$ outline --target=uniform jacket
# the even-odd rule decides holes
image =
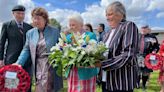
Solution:
[[[23,34],[21,33],[15,20],[11,20],[11,21],[4,23],[2,27],[0,38],[0,60],[3,60],[4,59],[5,64],[10,64],[15,63],[18,58],[18,57],[20,54],[26,39],[25,40],[26,36],[26,32],[32,28],[32,26],[24,22],[23,23]],[[29,65],[29,61],[26,65]]]
[[[139,50],[138,50],[140,54],[143,54],[144,57],[150,53],[152,53],[152,51],[158,51],[159,49],[159,44],[157,38],[156,39],[155,35],[151,34],[147,34],[145,35],[144,36],[144,49],[143,53],[141,53],[140,52],[140,48],[139,49]],[[139,37],[139,47],[141,46],[142,34],[140,34]]]

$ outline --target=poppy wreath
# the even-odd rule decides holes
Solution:
[[[155,70],[157,70],[161,68],[162,62],[162,58],[159,54],[153,53],[151,53],[146,56],[144,61],[146,66],[150,69]],[[151,63],[150,58],[152,55],[155,56],[155,60],[157,60],[157,64],[153,65]]]
[[[7,65],[1,68],[0,69],[0,91],[5,92],[27,92],[30,87],[30,76],[29,75],[23,68],[16,65]],[[14,72],[18,73],[17,74],[17,78],[19,79],[19,84],[18,82],[17,88],[10,89],[5,87],[5,75],[7,71]]]

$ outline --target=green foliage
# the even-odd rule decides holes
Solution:
[[[59,38],[59,43],[58,43],[54,46],[51,48],[51,52],[52,52],[49,56],[49,62],[53,67],[57,67],[57,74],[61,76],[62,72],[61,70],[66,71],[68,67],[69,66],[73,66],[71,65],[78,67],[95,67],[94,64],[98,62],[97,61],[103,60],[104,58],[103,53],[108,50],[107,49],[104,43],[100,42],[101,43],[97,43],[96,40],[88,40],[90,39],[88,35],[87,40],[87,44],[84,40],[83,37],[79,35],[77,36],[74,35],[76,34],[72,34],[72,42],[74,43],[68,43],[65,34],[61,33],[61,38]]]
[[[54,66],[52,67],[57,67],[57,74],[60,75],[62,74],[61,70],[65,71],[65,70],[67,67],[72,65],[78,67],[94,67],[94,62],[95,64],[97,60],[100,60],[105,58],[102,56],[103,52],[104,52],[108,49],[105,48],[105,46],[102,46],[98,48],[94,52],[90,53],[87,53],[87,51],[85,51],[85,48],[81,48],[69,46],[66,46],[61,49],[63,50],[55,49],[49,56],[49,61],[50,65]]]
[[[61,25],[60,24],[56,19],[52,18],[53,19],[49,19],[49,24],[60,30],[61,30]]]

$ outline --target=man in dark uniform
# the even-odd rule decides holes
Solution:
[[[144,25],[146,26],[141,27],[141,33],[139,39],[139,51],[138,49],[139,53],[139,56],[143,56],[141,57],[145,58],[146,56],[147,55],[153,52],[153,53],[158,51],[159,50],[159,46],[157,38],[155,37],[156,36],[150,33],[151,31],[151,30],[148,25]],[[144,58],[142,61],[139,59],[138,58],[138,62],[143,63],[140,65],[139,63],[140,73],[138,81],[139,85],[140,83],[140,79],[142,74],[142,88],[145,89],[146,87],[146,83],[148,80],[151,72],[153,72],[153,70],[149,69],[145,66],[143,60],[144,62]]]
[[[12,11],[14,18],[13,20],[3,23],[1,31],[0,40],[0,67],[2,67],[2,66],[15,63],[22,50],[25,43],[26,36],[26,32],[32,28],[32,26],[24,22],[23,22],[25,15],[25,7],[21,5],[19,5],[15,6],[12,10]],[[29,63],[28,61],[23,68],[28,72],[30,73],[31,69],[31,62],[29,59]]]

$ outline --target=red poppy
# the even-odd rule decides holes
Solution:
[[[5,92],[27,92],[30,87],[30,77],[28,73],[22,68],[16,65],[7,65],[1,68],[0,69],[0,91]],[[5,87],[5,75],[7,71],[14,72],[18,73],[17,74],[17,78],[19,79],[19,84],[18,82],[17,88],[13,88],[13,89]]]
[[[164,56],[164,40],[160,47],[159,54],[162,56]]]

